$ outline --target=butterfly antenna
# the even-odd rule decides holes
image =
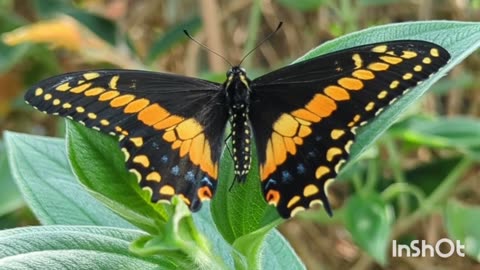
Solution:
[[[196,43],[209,52],[214,54],[220,57],[221,58],[232,67],[234,66],[225,58],[225,57],[214,51],[205,45],[201,43],[195,39],[190,35],[186,29],[183,30],[183,31],[187,37]]]
[[[283,24],[282,20],[278,25],[276,29],[268,35],[262,40],[252,49],[242,58],[238,66],[240,66],[243,62],[248,56],[265,42],[271,38],[272,36],[278,32]]]

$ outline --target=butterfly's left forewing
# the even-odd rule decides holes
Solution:
[[[88,127],[120,137],[120,148],[125,155],[126,164],[129,171],[136,175],[141,187],[151,193],[152,201],[169,201],[172,196],[178,194],[192,210],[197,210],[203,200],[211,198],[215,191],[218,174],[218,165],[223,143],[223,133],[227,121],[228,113],[225,107],[219,84],[193,78],[169,74],[142,71],[122,70],[99,70],[93,71],[68,73],[48,79],[31,88],[25,95],[26,101],[36,108],[47,113],[63,116],[79,122]]]
[[[341,168],[347,161],[357,128],[365,124],[402,95],[445,65],[450,57],[447,51],[435,44],[421,41],[393,41],[385,43],[367,45],[336,52],[292,65],[265,75],[252,81],[252,97],[250,111],[250,119],[253,129],[259,158],[260,174],[264,196],[268,203],[274,205],[282,217],[287,218],[317,203],[323,204],[324,208],[331,214],[326,187],[336,176]]]

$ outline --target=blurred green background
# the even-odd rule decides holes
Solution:
[[[7,130],[50,136],[64,136],[64,119],[43,115],[23,103],[23,95],[26,88],[43,78],[56,74],[84,69],[107,68],[147,69],[177,73],[219,81],[223,81],[228,65],[220,58],[203,50],[184,36],[183,29],[188,29],[194,37],[235,64],[261,39],[276,28],[279,21],[284,21],[283,29],[249,56],[243,64],[252,78],[287,64],[323,42],[342,35],[372,26],[395,22],[442,19],[468,21],[480,21],[480,1],[427,0],[422,1],[370,0],[250,0],[242,1],[214,0],[193,1],[113,0],[70,1],[52,0],[0,0],[0,131]],[[394,222],[385,216],[372,216],[372,222],[386,223],[392,238],[406,244],[410,239],[425,239],[431,243],[445,237],[460,239],[466,235],[476,235],[475,243],[480,243],[480,165],[480,55],[477,51],[437,84],[357,162],[337,180],[331,191],[331,199],[336,210],[333,219],[319,218],[318,211],[310,211],[281,225],[280,229],[309,269],[401,269],[436,268],[441,264],[442,269],[479,269],[480,247],[465,258],[389,258],[388,266],[381,267],[366,252],[348,224],[342,224],[341,220],[356,220],[352,217],[343,219],[348,199],[355,199],[355,209],[367,216],[377,196],[390,201],[397,217]],[[10,174],[4,143],[0,138],[0,229],[38,224],[24,204]],[[418,204],[428,199],[438,204],[428,211],[419,211]],[[451,189],[439,191],[438,186],[447,181],[456,183]],[[367,235],[363,241],[373,241],[380,235]],[[356,196],[363,191],[368,190],[368,196]]]

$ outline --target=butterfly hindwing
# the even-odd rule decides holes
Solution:
[[[199,208],[202,200],[211,198],[214,194],[218,175],[218,165],[223,143],[223,134],[228,116],[220,90],[221,86],[215,83],[193,78],[153,72],[124,70],[99,70],[95,71],[69,73],[51,78],[41,82],[27,91],[25,98],[31,105],[44,112],[64,116],[79,122],[88,127],[107,133],[120,136],[120,146],[126,157],[126,163],[129,170],[136,175],[141,186],[151,192],[153,201],[168,200],[177,193],[194,211]]]
[[[406,40],[360,46],[332,53],[294,64],[265,75],[252,81],[252,97],[250,111],[250,119],[254,132],[259,159],[260,173],[264,195],[267,202],[276,206],[281,216],[287,218],[315,203],[322,203],[327,211],[331,212],[326,193],[326,184],[335,178],[339,170],[348,158],[350,148],[354,141],[354,135],[358,127],[364,125],[399,97],[444,66],[450,57],[447,51],[437,45],[427,42]]]

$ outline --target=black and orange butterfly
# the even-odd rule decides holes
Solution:
[[[220,157],[224,147],[226,125],[230,123],[232,144],[231,155],[234,160],[235,180],[244,182],[251,166],[252,141],[255,140],[258,157],[261,184],[266,201],[275,206],[282,217],[287,218],[317,203],[323,204],[326,211],[332,213],[325,189],[348,159],[350,148],[354,142],[357,127],[364,125],[400,96],[439,70],[451,57],[446,50],[433,43],[416,40],[401,40],[360,46],[331,53],[290,65],[252,80],[248,78],[245,70],[238,66],[231,67],[223,84],[178,75],[134,70],[97,70],[68,73],[47,79],[32,87],[24,96],[27,102],[41,111],[75,120],[91,128],[119,137],[121,150],[125,153],[126,167],[136,176],[141,187],[150,191],[152,202],[168,201],[176,194],[194,211],[198,210],[204,200],[212,198],[216,190]]]

